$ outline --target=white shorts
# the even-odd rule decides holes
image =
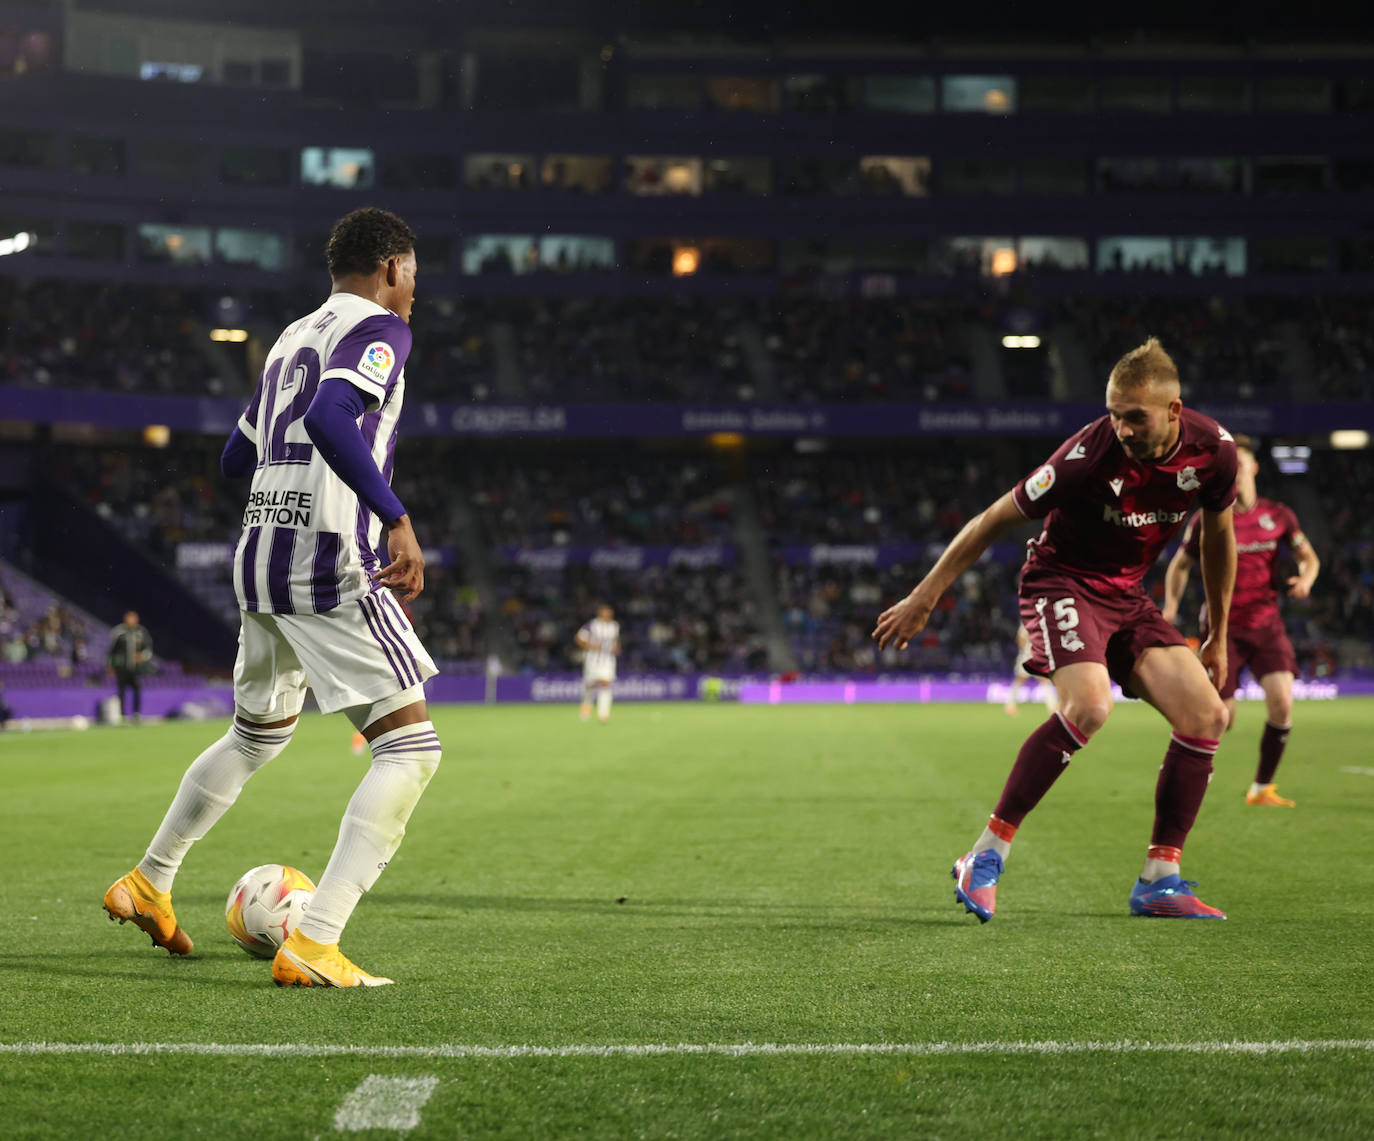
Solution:
[[[615,663],[601,666],[584,665],[584,682],[614,682],[616,678],[616,668]]]
[[[265,720],[283,720],[300,714],[307,686],[313,690],[320,709],[328,714],[353,706],[371,704],[422,683],[439,672],[391,592],[382,589],[323,613],[277,614],[242,611],[238,653],[234,671],[235,704],[245,712]]]

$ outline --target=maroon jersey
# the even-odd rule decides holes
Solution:
[[[1248,511],[1236,510],[1233,515],[1237,549],[1237,571],[1228,624],[1238,628],[1249,629],[1266,625],[1278,620],[1279,553],[1281,547],[1291,550],[1305,542],[1297,517],[1286,505],[1259,497]],[[1200,557],[1199,526],[1196,515],[1189,523],[1184,535],[1184,552],[1195,561]]]
[[[1152,462],[1135,461],[1122,447],[1105,415],[1066,440],[1044,465],[1013,487],[1015,506],[1028,518],[1045,518],[1042,534],[1028,543],[1027,572],[1039,566],[1110,590],[1136,587],[1167,543],[1196,505],[1213,512],[1224,510],[1234,502],[1237,456],[1233,438],[1213,420],[1187,408],[1181,412],[1179,441],[1163,458]]]

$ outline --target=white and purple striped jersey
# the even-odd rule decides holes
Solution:
[[[282,614],[321,613],[368,594],[375,569],[382,522],[336,474],[310,441],[302,422],[322,379],[345,378],[364,395],[367,409],[359,422],[362,438],[385,480],[390,481],[404,389],[403,367],[411,347],[411,331],[404,321],[386,308],[353,293],[333,293],[320,308],[289,326],[273,345],[257,388],[237,427],[256,446],[258,457],[234,562],[234,585],[241,610]]]
[[[616,663],[616,647],[619,639],[620,629],[618,621],[594,618],[583,626],[578,633],[578,638],[588,643],[584,653],[584,672],[588,674],[614,671]]]

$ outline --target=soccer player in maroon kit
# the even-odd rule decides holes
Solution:
[[[1283,504],[1258,496],[1255,480],[1259,466],[1250,440],[1237,436],[1238,468],[1234,523],[1238,556],[1236,583],[1229,614],[1228,675],[1220,691],[1228,710],[1227,729],[1234,725],[1239,672],[1246,665],[1264,691],[1268,717],[1260,741],[1258,768],[1245,800],[1249,805],[1291,807],[1296,802],[1278,795],[1273,782],[1290,733],[1296,656],[1281,619],[1278,604],[1279,558],[1281,548],[1288,548],[1297,564],[1298,574],[1287,579],[1289,597],[1307,598],[1320,569],[1319,558],[1304,535],[1294,512]],[[1185,530],[1183,543],[1170,562],[1165,579],[1164,619],[1175,622],[1193,563],[1199,558],[1198,519],[1195,515]],[[1202,615],[1202,634],[1207,635],[1206,612]]]
[[[1182,406],[1177,368],[1153,337],[1116,363],[1107,382],[1106,415],[1067,439],[1042,466],[964,526],[913,592],[880,615],[873,636],[881,647],[904,649],[927,622],[941,596],[994,541],[1028,519],[1045,519],[1042,534],[1030,541],[1020,580],[1021,615],[1033,647],[1027,670],[1053,680],[1060,708],[1025,740],[988,824],[971,850],[953,865],[956,900],[985,923],[994,913],[996,887],[1017,828],[1085,744],[1104,724],[1112,708],[1112,680],[1157,708],[1173,728],[1155,791],[1155,818],[1144,866],[1127,902],[1133,915],[1225,919],[1225,914],[1197,899],[1179,873],[1182,846],[1201,805],[1228,712],[1217,690],[1227,676],[1226,632],[1237,559],[1232,521],[1237,459],[1233,438],[1213,420]],[[1142,578],[1195,505],[1200,507],[1200,554],[1212,635],[1196,657],[1141,587]]]

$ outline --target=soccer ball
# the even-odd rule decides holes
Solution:
[[[255,867],[241,877],[229,894],[226,906],[226,924],[233,939],[248,953],[260,958],[272,958],[289,933],[297,926],[313,896],[315,885],[304,873],[295,868],[274,863]]]

